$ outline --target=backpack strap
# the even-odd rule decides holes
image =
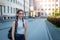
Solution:
[[[24,22],[24,20],[22,20],[23,24],[23,27],[25,27]]]
[[[15,34],[17,31],[18,23],[16,19],[15,22]]]

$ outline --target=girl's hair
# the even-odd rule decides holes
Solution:
[[[18,10],[16,14],[16,16],[15,27],[18,27],[18,18],[17,13],[18,15],[20,11],[24,12],[22,11],[24,10]],[[24,19],[22,17],[23,26],[24,28]]]

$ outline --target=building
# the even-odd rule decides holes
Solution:
[[[27,16],[28,14],[29,16],[29,0],[0,0],[0,20],[1,18],[4,19],[10,19],[15,18],[16,14],[16,12],[19,8],[20,9],[24,10]],[[24,9],[25,7],[25,10]]]
[[[36,6],[35,0],[30,0],[30,17],[36,17],[37,16],[36,9],[35,4]]]
[[[60,10],[60,0],[59,1],[59,12]]]
[[[57,10],[59,11],[59,0],[35,0],[35,6],[37,11],[40,11],[41,14],[39,15],[52,15],[52,12],[56,12],[54,11]],[[45,13],[44,14],[44,12],[45,12]],[[54,14],[55,16],[55,13]]]
[[[25,0],[25,16],[27,16],[28,18],[29,14],[29,7],[30,9],[29,4],[29,0]]]

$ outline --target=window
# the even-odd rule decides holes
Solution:
[[[13,8],[13,12],[15,15],[16,11],[16,8]]]
[[[15,0],[13,0],[13,3],[15,3]]]
[[[12,13],[14,13],[14,8],[12,8]]]
[[[52,10],[50,8],[47,10]]]
[[[44,10],[42,9],[41,9],[42,11]]]
[[[54,2],[54,0],[51,1]]]
[[[10,2],[12,2],[12,0],[7,0]]]
[[[3,17],[4,20],[6,20],[6,17]]]
[[[8,18],[9,20],[9,17]]]
[[[43,15],[43,13],[40,14]]]
[[[5,12],[6,8],[4,5],[4,14],[6,11]]]
[[[21,6],[23,5],[19,2],[16,2]]]
[[[55,5],[58,6],[58,4]]]
[[[12,20],[12,17],[11,18]]]
[[[52,10],[54,11],[54,7]]]
[[[55,9],[58,10],[58,8]]]
[[[12,0],[11,1],[12,3]]]
[[[26,4],[28,4],[28,1],[25,1]]]
[[[2,6],[0,4],[0,15],[2,15]]]
[[[11,13],[11,8],[10,6],[9,9],[10,12],[8,13]]]
[[[15,14],[15,7],[13,10]]]
[[[50,4],[49,5],[50,7]]]
[[[55,1],[58,2],[58,0]]]
[[[17,2],[17,0],[16,0],[16,4]]]
[[[45,10],[47,10],[46,8]]]
[[[48,14],[51,15],[51,13]]]
[[[14,7],[14,15],[16,13],[16,9]]]
[[[51,5],[54,6],[54,4]]]
[[[9,1],[10,0],[8,0],[8,1]]]
[[[11,8],[11,14],[12,12],[12,6]]]
[[[9,5],[8,7],[8,14],[9,12]]]
[[[6,8],[6,12],[8,13],[8,5]]]

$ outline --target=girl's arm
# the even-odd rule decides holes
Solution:
[[[25,24],[25,40],[28,40],[28,20]]]
[[[15,27],[15,23],[13,21],[12,26],[12,40],[15,40],[14,35]]]

